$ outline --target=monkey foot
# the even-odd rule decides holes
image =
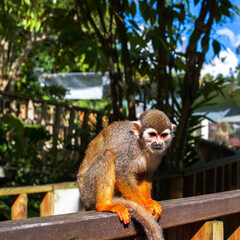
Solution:
[[[153,216],[157,221],[159,219],[162,212],[162,208],[160,204],[157,201],[151,200],[147,202],[148,203],[144,205],[146,209],[150,212],[151,216],[152,214]]]
[[[130,212],[129,214],[128,209],[121,205],[115,205],[111,210],[112,212],[116,212],[118,214],[120,221],[121,221],[125,224],[129,224],[130,222]]]
[[[120,221],[124,223],[126,225],[130,223],[130,220],[131,218],[127,208],[121,205],[113,204],[109,205],[107,205],[102,208],[98,208],[95,210],[100,211],[102,211],[100,212],[105,211],[114,212],[118,214]]]

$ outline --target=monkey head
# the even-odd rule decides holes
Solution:
[[[136,130],[135,133],[137,135],[140,145],[145,148],[149,151],[154,154],[160,154],[164,152],[170,144],[173,137],[173,131],[174,133],[176,127],[162,111],[156,110],[150,110],[143,113],[142,113],[138,119],[138,121],[134,122],[134,126]]]

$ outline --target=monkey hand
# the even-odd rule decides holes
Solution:
[[[158,202],[151,199],[150,200],[149,199],[145,205],[144,203],[144,205],[148,212],[150,212],[151,216],[152,214],[153,216],[157,221],[159,219],[162,212],[162,208],[160,204]]]
[[[122,222],[126,225],[130,223],[130,213],[129,213],[127,208],[121,205],[113,205],[110,211],[113,212],[117,213],[121,222]]]

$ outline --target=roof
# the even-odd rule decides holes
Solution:
[[[60,85],[69,90],[69,91],[65,98],[68,99],[101,99],[105,97],[107,93],[107,89],[106,87],[110,82],[108,73],[103,74],[101,73],[90,72],[86,73],[78,72],[72,72],[70,73],[62,73],[48,74],[42,73],[44,74],[38,74],[40,83],[47,86],[51,85],[56,84]]]

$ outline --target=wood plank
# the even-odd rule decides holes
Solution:
[[[54,190],[57,189],[64,189],[75,188],[77,187],[76,182],[64,182],[62,183],[54,184],[50,184],[35,186],[14,187],[10,188],[0,188],[0,196],[9,195],[17,195],[23,193],[29,193],[27,194],[34,193],[49,192]]]
[[[199,221],[211,219],[222,216],[227,215],[234,213],[240,212],[240,190],[235,190],[231,191],[204,195],[199,196],[165,201],[161,202],[163,210],[163,214],[159,223],[163,228],[167,228]]]
[[[5,91],[0,91],[0,95],[7,97],[12,99],[13,102],[13,99],[22,100],[32,100],[33,102],[40,103],[45,102],[49,105],[61,106],[66,108],[69,109],[74,108],[75,110],[82,111],[88,111],[94,113],[98,113],[105,114],[101,111],[92,109],[91,110],[87,108],[75,106],[69,106],[69,104],[58,102],[57,102],[53,100],[49,100],[35,99],[31,97],[20,95],[12,93],[4,92]]]
[[[15,221],[0,222],[0,239],[35,239],[37,234],[39,240],[44,239],[64,239],[64,240],[73,238],[80,239],[96,239],[96,235],[100,239],[110,239],[127,237],[131,237],[137,234],[142,234],[143,230],[139,225],[133,222],[126,228],[120,223],[117,215],[113,213],[100,213],[93,211],[81,212],[70,214],[61,215]],[[159,223],[162,228],[167,228],[210,219],[235,213],[240,212],[240,190],[236,190],[227,192],[187,198],[182,199],[170,200],[160,202],[163,208],[163,213]]]
[[[27,186],[23,187],[5,188],[0,188],[0,196],[7,195],[17,195],[23,193],[21,194],[28,193],[36,193],[52,191],[52,185],[42,185],[38,186]]]
[[[185,176],[190,175],[194,173],[201,172],[204,170],[207,170],[221,166],[223,166],[225,164],[229,164],[235,162],[239,162],[240,160],[240,154],[238,154],[228,157],[217,160],[211,161],[207,163],[196,166],[190,167],[182,170],[182,174],[183,172]]]
[[[193,240],[223,240],[223,222],[221,221],[208,221],[204,223],[204,224],[196,234],[190,239]]]
[[[54,214],[54,192],[49,192],[45,193],[41,202],[40,207],[40,215],[41,217],[46,216],[50,216]]]
[[[21,194],[17,196],[11,208],[11,216],[12,220],[26,219],[27,217],[27,205],[28,201],[27,198],[27,194]]]
[[[77,188],[77,183],[75,182],[62,182],[64,183],[60,183],[54,184],[52,185],[53,189],[53,190],[60,189],[68,189]]]

